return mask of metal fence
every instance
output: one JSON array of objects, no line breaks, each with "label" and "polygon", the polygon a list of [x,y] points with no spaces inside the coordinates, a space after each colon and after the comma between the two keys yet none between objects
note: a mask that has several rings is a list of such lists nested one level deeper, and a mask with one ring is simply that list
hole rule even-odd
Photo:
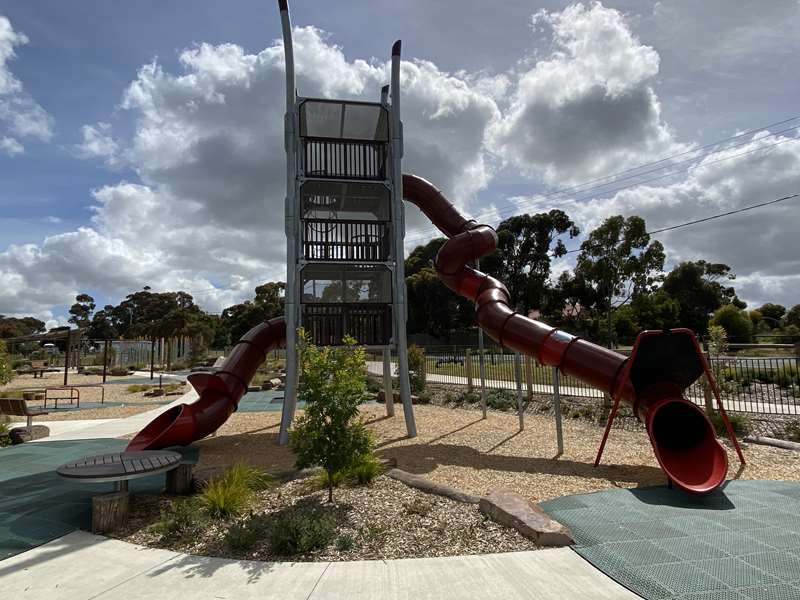
[{"label": "metal fence", "polygon": [[[757,414],[800,415],[800,366],[798,357],[775,357],[763,358],[725,356],[710,358],[710,364],[719,385],[726,410]],[[487,349],[484,353],[484,378],[482,383],[480,373],[480,356],[476,348],[426,347],[425,352],[426,371],[428,383],[473,387],[479,389],[483,383],[487,389],[505,389],[513,391],[519,388],[515,373],[515,354],[497,349]],[[527,394],[549,395],[553,393],[553,369],[539,364],[528,356],[520,359],[519,389]],[[602,392],[570,376],[560,374],[560,393],[565,396],[603,399]],[[687,397],[702,407],[714,399],[704,377],[702,377],[687,390]],[[382,373],[382,355],[372,353],[368,358],[369,371],[379,377]],[[396,370],[396,356],[392,358]]]}]

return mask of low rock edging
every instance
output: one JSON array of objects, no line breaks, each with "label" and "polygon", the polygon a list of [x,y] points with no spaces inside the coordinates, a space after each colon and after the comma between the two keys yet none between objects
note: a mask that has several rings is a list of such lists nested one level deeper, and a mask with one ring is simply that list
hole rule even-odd
[{"label": "low rock edging", "polygon": [[428,493],[444,496],[462,503],[477,504],[480,502],[481,498],[477,496],[463,492],[445,484],[439,484],[431,481],[421,476],[407,472],[397,468],[393,468],[388,471],[386,475],[407,485]]},{"label": "low rock edging", "polygon": [[536,504],[507,489],[500,488],[491,491],[488,495],[480,499],[479,508],[482,512],[494,520],[504,525],[515,529],[525,536],[542,546],[566,546],[573,543],[571,533],[567,527],[552,519]]}]

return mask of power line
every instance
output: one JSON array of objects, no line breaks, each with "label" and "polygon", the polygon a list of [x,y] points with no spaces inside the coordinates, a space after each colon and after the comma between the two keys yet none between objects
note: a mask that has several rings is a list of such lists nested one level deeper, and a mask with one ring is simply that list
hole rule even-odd
[{"label": "power line", "polygon": [[[722,140],[649,163],[644,164],[613,174],[573,186],[552,191],[526,201],[505,205],[511,212],[499,210],[497,214],[501,219],[510,214],[519,211],[521,206],[533,204],[539,200],[565,194],[583,187],[578,193],[585,195],[580,200],[586,199],[594,194],[589,193],[621,181],[639,177],[681,164],[687,164],[686,168],[681,168],[660,176],[605,190],[603,194],[630,188],[687,171],[691,168],[692,164],[712,154],[708,152],[695,157],[646,171],[631,175],[601,184],[585,187],[591,183],[611,178],[657,164],[663,163],[672,159],[704,149],[717,146],[727,141],[733,140],[765,129],[769,127],[800,119],[798,116],[748,131]],[[706,163],[713,164],[776,146],[789,141],[793,141],[798,138],[790,138],[761,147]],[[405,240],[412,241],[427,239],[438,231],[434,228],[426,227]],[[764,139],[794,130],[798,127],[792,126],[770,134],[759,139]],[[726,148],[726,150],[743,146],[753,140],[749,140]]]},{"label": "power line", "polygon": [[[741,213],[755,209],[779,203],[788,200],[800,197],[800,193],[796,193],[791,195],[752,205],[729,211],[690,221],[653,230],[647,232],[647,235],[653,235],[682,228]],[[569,254],[581,251],[585,249],[581,247],[567,251],[565,254]]]}]

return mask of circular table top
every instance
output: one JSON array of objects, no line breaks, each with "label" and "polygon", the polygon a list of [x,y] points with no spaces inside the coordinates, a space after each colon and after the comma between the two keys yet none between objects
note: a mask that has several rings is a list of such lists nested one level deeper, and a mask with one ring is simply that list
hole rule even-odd
[{"label": "circular table top", "polygon": [[56,471],[60,476],[86,482],[108,482],[128,480],[152,475],[168,471],[177,467],[180,463],[182,458],[181,454],[172,451],[158,450],[156,451],[136,451],[106,454],[87,457],[59,466]]}]

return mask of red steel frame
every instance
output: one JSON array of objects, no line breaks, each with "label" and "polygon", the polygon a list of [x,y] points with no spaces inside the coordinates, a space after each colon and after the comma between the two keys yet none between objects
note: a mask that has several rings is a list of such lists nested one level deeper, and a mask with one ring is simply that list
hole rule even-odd
[{"label": "red steel frame", "polygon": [[[630,372],[640,345],[640,340],[649,337],[663,335],[663,331],[653,330],[648,330],[640,333],[630,356],[626,360],[623,370],[612,395],[613,403],[594,464],[595,467],[599,465],[611,428],[616,417],[624,386],[629,380]],[[677,328],[670,331],[674,333],[687,334],[691,337],[693,345],[702,365],[705,376],[713,392],[719,412],[725,424],[728,435],[734,446],[741,464],[745,466],[746,462],[734,431],[723,405],[718,387],[709,364],[699,345],[693,331],[686,328]]]}]

